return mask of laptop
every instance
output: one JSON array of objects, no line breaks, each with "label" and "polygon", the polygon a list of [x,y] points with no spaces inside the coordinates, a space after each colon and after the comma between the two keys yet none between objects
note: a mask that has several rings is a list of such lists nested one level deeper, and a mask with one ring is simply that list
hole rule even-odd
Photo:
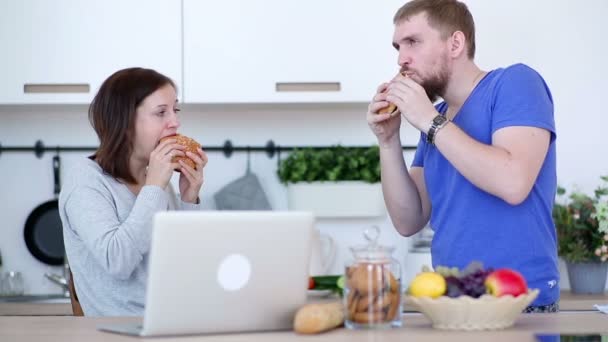
[{"label": "laptop", "polygon": [[306,302],[309,264],[314,225],[314,216],[307,212],[242,211],[169,211],[157,213],[154,218],[154,226],[149,264],[149,271],[143,324],[98,326],[99,330],[138,336],[227,333],[282,330],[292,329],[295,312]]}]

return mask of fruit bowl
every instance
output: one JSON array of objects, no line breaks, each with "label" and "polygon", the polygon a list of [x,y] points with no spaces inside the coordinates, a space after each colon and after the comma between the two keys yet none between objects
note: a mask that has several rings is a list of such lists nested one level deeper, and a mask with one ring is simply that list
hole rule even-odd
[{"label": "fruit bowl", "polygon": [[468,296],[462,296],[454,298],[443,296],[437,298],[405,296],[405,302],[418,310],[431,320],[434,328],[453,330],[493,330],[506,328],[513,325],[519,315],[539,294],[539,289],[530,289],[527,293],[515,297],[508,295],[498,297],[488,294],[475,298]]}]

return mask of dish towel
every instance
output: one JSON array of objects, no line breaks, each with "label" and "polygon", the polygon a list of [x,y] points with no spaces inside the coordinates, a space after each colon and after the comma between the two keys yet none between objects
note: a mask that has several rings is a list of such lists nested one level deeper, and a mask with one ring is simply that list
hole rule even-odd
[{"label": "dish towel", "polygon": [[607,305],[603,305],[595,304],[594,307],[600,311],[606,314],[608,314],[608,303]]},{"label": "dish towel", "polygon": [[264,191],[256,175],[248,171],[244,176],[232,182],[225,186],[214,195],[217,210],[270,210],[272,209]]}]

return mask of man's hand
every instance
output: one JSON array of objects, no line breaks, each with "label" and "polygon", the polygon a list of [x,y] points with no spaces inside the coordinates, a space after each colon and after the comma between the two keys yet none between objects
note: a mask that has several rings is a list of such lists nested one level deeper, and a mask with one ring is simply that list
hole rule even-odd
[{"label": "man's hand", "polygon": [[405,119],[413,126],[423,133],[427,133],[431,125],[433,119],[438,113],[429,99],[423,87],[410,78],[399,75],[388,85],[385,99],[395,104]]},{"label": "man's hand", "polygon": [[380,147],[385,146],[395,139],[399,140],[399,130],[401,122],[398,110],[394,113],[378,114],[379,110],[388,106],[386,90],[388,86],[388,83],[383,83],[377,88],[377,92],[370,103],[366,117],[369,125],[372,131],[378,139]]}]

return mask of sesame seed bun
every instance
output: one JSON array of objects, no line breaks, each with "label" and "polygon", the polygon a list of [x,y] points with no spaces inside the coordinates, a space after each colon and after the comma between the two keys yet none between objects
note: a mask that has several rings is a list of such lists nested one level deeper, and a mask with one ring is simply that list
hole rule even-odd
[{"label": "sesame seed bun", "polygon": [[[185,148],[184,152],[188,151],[193,153],[198,154],[197,149],[201,147],[201,145],[193,139],[189,137],[179,134],[177,134],[172,136],[168,136],[161,139],[161,142],[167,139],[172,139],[170,138],[176,139],[177,144],[184,146]],[[186,156],[175,156],[171,159],[174,164],[180,160],[182,160],[187,164],[196,170],[196,164],[193,160]]]}]

